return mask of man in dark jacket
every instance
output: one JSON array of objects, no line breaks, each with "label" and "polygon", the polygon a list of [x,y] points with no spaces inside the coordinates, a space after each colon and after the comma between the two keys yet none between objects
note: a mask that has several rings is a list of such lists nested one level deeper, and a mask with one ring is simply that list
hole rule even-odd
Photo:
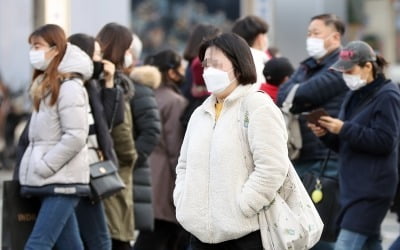
[{"label": "man in dark jacket", "polygon": [[[340,73],[329,69],[337,61],[341,47],[341,38],[345,31],[345,26],[335,15],[329,14],[323,14],[311,18],[311,21],[308,28],[307,51],[310,57],[303,61],[288,81],[281,86],[278,93],[277,104],[281,107],[291,89],[296,84],[300,84],[295,94],[292,107],[290,111],[294,114],[299,114],[300,127],[303,143],[299,157],[294,160],[295,167],[300,176],[310,172],[319,172],[324,159],[327,156],[328,150],[311,131],[307,126],[307,122],[303,113],[312,111],[318,108],[323,108],[333,117],[337,117],[343,99],[348,89]],[[336,176],[338,167],[337,156],[332,153],[324,175]],[[322,249],[326,250],[333,249],[332,244],[328,244],[324,242],[319,242],[313,249]]]}]

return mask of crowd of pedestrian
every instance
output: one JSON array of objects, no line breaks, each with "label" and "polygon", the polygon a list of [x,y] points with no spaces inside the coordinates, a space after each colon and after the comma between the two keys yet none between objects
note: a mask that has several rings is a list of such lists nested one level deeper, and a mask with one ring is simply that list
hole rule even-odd
[{"label": "crowd of pedestrian", "polygon": [[[397,85],[385,76],[386,61],[365,42],[354,41],[342,46],[346,25],[334,14],[320,14],[310,19],[306,44],[309,57],[294,67],[287,57],[283,57],[268,45],[268,23],[256,16],[246,16],[235,21],[229,33],[209,24],[199,24],[191,31],[183,56],[168,48],[141,58],[142,41],[128,27],[115,23],[107,23],[95,36],[79,33],[67,37],[62,28],[53,24],[45,24],[28,35],[30,63],[34,69],[29,91],[32,102],[32,112],[19,139],[14,177],[21,184],[21,196],[40,197],[41,208],[24,249],[54,249],[137,250],[264,249],[266,242],[262,237],[258,214],[265,208],[271,206],[285,181],[292,163],[301,178],[309,173],[318,173],[322,165],[326,164],[325,175],[339,180],[340,213],[337,222],[337,241],[320,240],[312,250],[344,250],[381,249],[380,225],[396,197],[398,178],[398,144],[400,137],[400,91]],[[103,199],[95,200],[90,185],[90,165],[104,160],[113,162],[125,189]],[[289,111],[298,118],[302,145],[296,158],[290,160],[287,146],[288,132],[281,109],[290,94],[293,100]],[[6,88],[0,83],[0,133],[5,130],[6,112],[9,107]],[[312,124],[308,118],[310,113],[321,108],[326,112]],[[0,134],[0,150],[4,143]]]}]

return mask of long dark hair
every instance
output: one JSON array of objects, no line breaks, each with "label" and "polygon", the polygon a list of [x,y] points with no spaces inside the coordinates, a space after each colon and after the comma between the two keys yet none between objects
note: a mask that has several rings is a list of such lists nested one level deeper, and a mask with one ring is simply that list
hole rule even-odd
[{"label": "long dark hair", "polygon": [[122,70],[123,68],[125,51],[129,49],[131,45],[133,39],[132,32],[126,27],[116,23],[109,23],[104,26],[97,35],[96,39],[99,43],[103,54],[103,58],[110,61],[115,64],[117,70]]},{"label": "long dark hair", "polygon": [[33,99],[33,103],[35,110],[38,110],[40,105],[40,101],[44,98],[48,91],[51,95],[50,104],[51,106],[55,104],[58,98],[60,86],[60,81],[62,77],[58,71],[58,67],[65,53],[67,45],[66,37],[65,33],[63,29],[57,25],[53,24],[48,24],[40,27],[31,33],[27,42],[31,43],[33,38],[40,37],[44,39],[48,43],[50,47],[54,47],[58,50],[58,54],[54,57],[47,68],[43,71],[35,69],[33,73],[32,81],[34,81],[39,75],[44,74],[44,77],[40,85],[34,91]]},{"label": "long dark hair", "polygon": [[200,45],[207,40],[214,38],[216,36],[222,32],[216,27],[212,25],[198,24],[194,29],[189,38],[185,49],[183,54],[183,58],[188,61],[191,62],[192,60],[198,56],[198,53]]}]

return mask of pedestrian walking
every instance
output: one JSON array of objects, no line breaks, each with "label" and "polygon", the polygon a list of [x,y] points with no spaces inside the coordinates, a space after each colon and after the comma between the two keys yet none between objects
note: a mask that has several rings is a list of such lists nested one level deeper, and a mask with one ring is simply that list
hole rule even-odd
[{"label": "pedestrian walking", "polygon": [[400,92],[395,83],[385,77],[383,70],[386,65],[386,61],[375,53],[367,43],[360,41],[353,41],[346,45],[340,53],[339,59],[331,68],[340,72],[346,84],[352,91],[346,96],[338,117],[322,116],[318,121],[318,125],[308,124],[314,134],[333,150],[338,152],[340,161],[339,173],[341,212],[338,221],[341,229],[336,243],[335,250],[357,250],[366,249],[381,250],[380,229],[382,222],[388,211],[392,200],[395,194],[398,180],[397,170],[398,150],[398,144],[400,133]]},{"label": "pedestrian walking", "polygon": [[[203,75],[208,91],[213,94],[193,113],[188,125],[176,169],[177,176],[174,194],[174,201],[178,221],[191,235],[191,246],[193,250],[212,249],[263,250],[258,214],[269,204],[284,181],[290,164],[286,144],[287,136],[282,114],[273,102],[266,94],[256,91],[252,85],[256,80],[256,71],[250,49],[244,40],[235,34],[224,33],[202,44],[199,51],[199,57],[205,66]],[[245,139],[243,129],[247,134],[251,152],[244,151]],[[243,102],[247,103],[247,113],[242,110]]]},{"label": "pedestrian walking", "polygon": [[89,195],[89,170],[88,155],[86,143],[88,136],[88,99],[82,81],[90,78],[93,70],[92,62],[88,56],[76,46],[67,43],[64,31],[58,25],[48,24],[38,28],[28,37],[31,48],[29,55],[30,61],[34,68],[33,79],[30,90],[34,108],[29,125],[29,144],[22,158],[19,170],[19,177],[22,195],[41,196],[41,207],[32,232],[26,244],[25,249],[35,249],[52,250],[55,246],[59,249],[84,249],[79,233],[75,209],[81,198],[79,197]]}]

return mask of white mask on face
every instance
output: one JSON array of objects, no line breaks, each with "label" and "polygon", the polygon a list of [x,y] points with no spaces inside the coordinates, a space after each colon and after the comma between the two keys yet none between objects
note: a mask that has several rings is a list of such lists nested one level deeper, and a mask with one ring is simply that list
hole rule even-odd
[{"label": "white mask on face", "polygon": [[203,78],[205,82],[208,91],[212,93],[217,94],[222,92],[236,79],[230,80],[227,72],[211,67],[208,68],[203,71]]},{"label": "white mask on face", "polygon": [[126,68],[130,67],[133,63],[133,58],[131,54],[130,53],[126,53],[124,57],[124,68]]},{"label": "white mask on face", "polygon": [[30,62],[33,67],[34,68],[42,71],[46,70],[51,61],[51,59],[47,60],[45,58],[45,53],[47,53],[43,50],[30,50],[29,55]]},{"label": "white mask on face", "polygon": [[327,51],[324,46],[324,39],[318,38],[311,37],[307,38],[307,51],[309,55],[310,56],[316,59],[319,59],[326,55]]},{"label": "white mask on face", "polygon": [[366,84],[366,80],[361,79],[361,77],[359,74],[355,75],[343,73],[343,78],[347,86],[353,91],[357,90],[365,86]]}]

